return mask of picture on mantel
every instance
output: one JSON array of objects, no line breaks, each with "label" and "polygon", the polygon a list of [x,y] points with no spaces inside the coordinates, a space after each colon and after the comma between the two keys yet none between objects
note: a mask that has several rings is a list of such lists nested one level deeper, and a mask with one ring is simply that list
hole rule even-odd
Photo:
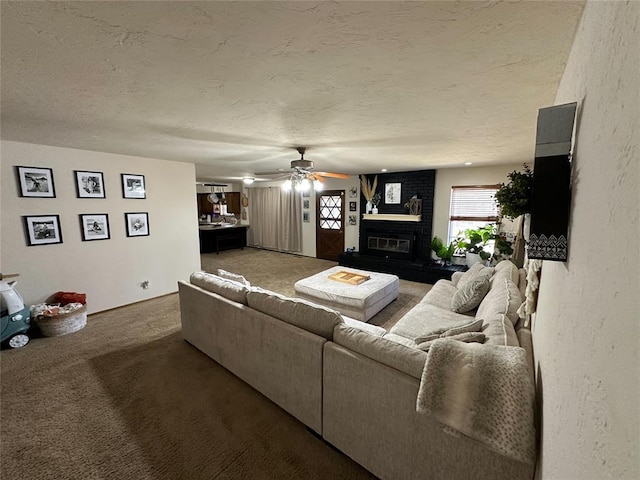
[{"label": "picture on mantel", "polygon": [[401,183],[389,183],[385,185],[385,204],[401,204]]}]

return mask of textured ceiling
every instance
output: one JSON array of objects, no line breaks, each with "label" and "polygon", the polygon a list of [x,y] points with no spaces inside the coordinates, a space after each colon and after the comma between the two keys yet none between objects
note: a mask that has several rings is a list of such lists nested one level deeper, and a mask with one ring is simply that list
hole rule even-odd
[{"label": "textured ceiling", "polygon": [[583,8],[583,2],[146,2],[1,2],[1,134],[3,139],[196,163],[197,178],[230,180],[260,171],[289,167],[289,162],[300,157],[291,146],[309,146],[306,158],[315,162],[316,169],[349,173],[437,168],[446,166],[503,164],[529,161],[533,157],[537,109],[552,104]]}]

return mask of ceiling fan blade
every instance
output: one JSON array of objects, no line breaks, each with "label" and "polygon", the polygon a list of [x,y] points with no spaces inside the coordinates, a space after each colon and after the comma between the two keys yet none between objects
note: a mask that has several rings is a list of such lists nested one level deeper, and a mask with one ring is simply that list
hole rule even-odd
[{"label": "ceiling fan blade", "polygon": [[315,172],[315,174],[320,176],[333,178],[346,179],[350,178],[350,175],[341,173],[329,172]]},{"label": "ceiling fan blade", "polygon": [[288,172],[283,170],[278,170],[280,171],[259,172],[255,172],[254,175],[259,176],[281,175],[286,175],[290,174]]},{"label": "ceiling fan blade", "polygon": [[308,175],[308,178],[313,181],[316,180],[317,180],[320,182],[325,182],[325,179],[321,176],[316,173],[312,173]]}]

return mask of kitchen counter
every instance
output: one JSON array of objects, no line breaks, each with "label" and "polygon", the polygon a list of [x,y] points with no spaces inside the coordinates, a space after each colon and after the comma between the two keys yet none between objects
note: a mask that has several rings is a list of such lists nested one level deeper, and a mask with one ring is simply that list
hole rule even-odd
[{"label": "kitchen counter", "polygon": [[210,253],[215,251],[217,254],[221,250],[239,248],[243,249],[246,245],[246,233],[248,225],[236,224],[229,224],[199,223],[200,249],[200,253]]},{"label": "kitchen counter", "polygon": [[222,223],[223,224],[217,223],[202,223],[202,221],[199,225],[199,229],[202,230],[223,229],[234,228],[245,228],[249,225],[236,224]]}]

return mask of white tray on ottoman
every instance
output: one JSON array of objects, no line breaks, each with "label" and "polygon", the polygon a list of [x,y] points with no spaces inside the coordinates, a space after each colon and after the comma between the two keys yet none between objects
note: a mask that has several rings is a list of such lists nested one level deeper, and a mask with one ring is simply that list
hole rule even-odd
[{"label": "white tray on ottoman", "polygon": [[[337,266],[296,282],[294,288],[296,297],[308,300],[334,309],[345,315],[361,321],[366,322],[399,296],[399,278],[395,275],[367,271],[341,266]],[[327,277],[342,271],[360,274],[371,278],[357,285],[334,280]]]}]

